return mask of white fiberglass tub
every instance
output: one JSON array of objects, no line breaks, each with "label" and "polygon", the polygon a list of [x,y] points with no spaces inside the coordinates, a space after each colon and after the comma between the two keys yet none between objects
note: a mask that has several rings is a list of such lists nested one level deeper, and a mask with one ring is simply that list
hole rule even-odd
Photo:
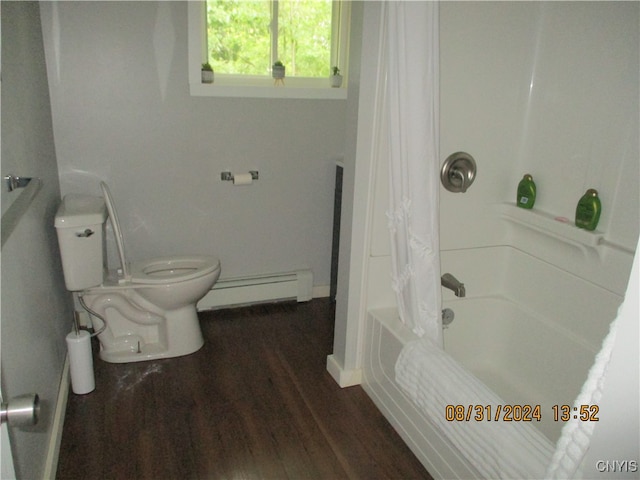
[{"label": "white fiberglass tub", "polygon": [[506,298],[495,296],[448,302],[448,306],[455,312],[455,319],[445,331],[445,351],[472,373],[510,405],[541,405],[541,420],[534,419],[533,423],[554,443],[559,438],[562,423],[553,419],[553,405],[570,405],[577,396],[598,351],[577,336],[555,328],[553,323]]},{"label": "white fiberglass tub", "polygon": [[[555,417],[553,405],[573,405],[621,301],[621,297],[511,247],[487,248],[442,252],[443,272],[449,271],[466,284],[467,298],[457,298],[443,292],[443,308],[452,308],[456,317],[444,333],[445,354],[452,357],[456,368],[474,376],[506,405],[516,408],[516,416],[526,404],[539,409],[540,422],[535,417],[527,424],[536,428],[540,448],[552,451],[564,423]],[[372,309],[368,315],[363,387],[435,478],[479,478],[483,476],[474,463],[438,425],[442,418],[429,418],[434,415],[446,416],[445,408],[435,414],[417,406],[401,389],[395,379],[396,362],[404,346],[417,337],[399,321],[396,308]]]}]

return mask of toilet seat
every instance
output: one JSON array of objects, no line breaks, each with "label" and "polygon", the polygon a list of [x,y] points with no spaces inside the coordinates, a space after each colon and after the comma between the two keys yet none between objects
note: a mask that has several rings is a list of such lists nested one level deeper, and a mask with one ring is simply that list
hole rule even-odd
[{"label": "toilet seat", "polygon": [[140,285],[166,285],[174,283],[183,282],[203,276],[220,269],[220,261],[214,257],[198,255],[192,255],[169,257],[161,257],[130,263],[126,261],[122,232],[110,191],[106,183],[100,182],[116,241],[116,244],[121,265],[122,276],[125,281]]},{"label": "toilet seat", "polygon": [[220,263],[217,258],[208,256],[190,255],[186,256],[166,257],[155,258],[130,264],[130,281],[135,284],[162,285],[180,282],[184,282],[210,273],[220,269]]}]

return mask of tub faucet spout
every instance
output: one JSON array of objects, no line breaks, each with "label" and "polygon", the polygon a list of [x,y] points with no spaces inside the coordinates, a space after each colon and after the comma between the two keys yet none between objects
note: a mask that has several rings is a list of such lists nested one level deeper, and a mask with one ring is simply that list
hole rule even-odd
[{"label": "tub faucet spout", "polygon": [[459,282],[453,275],[449,273],[445,273],[441,278],[441,282],[442,286],[449,289],[453,291],[456,296],[461,297],[465,297],[466,293],[465,287],[463,283]]}]

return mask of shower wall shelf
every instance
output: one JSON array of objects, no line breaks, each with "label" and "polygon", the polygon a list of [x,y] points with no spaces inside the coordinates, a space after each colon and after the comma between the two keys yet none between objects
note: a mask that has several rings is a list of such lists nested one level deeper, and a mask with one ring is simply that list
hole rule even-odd
[{"label": "shower wall shelf", "polygon": [[564,221],[556,219],[562,217],[556,217],[547,213],[534,209],[529,210],[518,207],[515,204],[503,203],[497,205],[501,216],[508,221],[513,223],[553,237],[568,243],[584,247],[596,248],[603,244],[605,240],[605,236],[603,232],[597,230],[589,231],[576,227],[572,220]]}]

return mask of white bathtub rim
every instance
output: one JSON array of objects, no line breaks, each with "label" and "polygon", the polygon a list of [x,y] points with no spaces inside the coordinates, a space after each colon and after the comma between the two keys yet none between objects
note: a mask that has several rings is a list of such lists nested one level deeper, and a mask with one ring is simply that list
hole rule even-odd
[{"label": "white bathtub rim", "polygon": [[[379,352],[366,354],[362,387],[416,456],[434,478],[451,479],[481,479],[482,477],[478,471],[448,439],[426,417],[383,369]],[[398,337],[398,332],[388,327],[393,317],[381,322],[381,316],[371,314],[367,316],[368,327],[371,327],[373,317],[402,343],[402,339]],[[380,345],[374,342],[375,336],[373,329],[367,328],[368,341],[367,350]],[[377,313],[394,315],[394,309],[382,309]],[[412,338],[418,338],[407,329]]]},{"label": "white bathtub rim", "polygon": [[[379,352],[366,352],[363,381],[362,385],[367,393],[425,467],[434,478],[457,479],[484,478],[475,466],[415,404],[402,390],[395,381],[383,368],[382,359]],[[374,342],[375,336],[372,326],[377,322],[385,330],[396,338],[402,346],[409,337],[412,341],[418,338],[399,321],[396,308],[371,309],[367,317],[368,325],[368,348],[379,348],[379,342]],[[554,445],[549,440],[549,446]]]},{"label": "white bathtub rim", "polygon": [[508,421],[489,422],[481,421],[451,422],[444,418],[445,405],[491,405],[495,408],[509,404],[498,393],[487,386],[485,382],[446,352],[434,347],[433,343],[424,338],[404,346],[395,366],[395,381],[437,429],[443,432],[463,455],[488,478],[542,478],[554,449],[554,444],[537,426],[536,422]]}]

